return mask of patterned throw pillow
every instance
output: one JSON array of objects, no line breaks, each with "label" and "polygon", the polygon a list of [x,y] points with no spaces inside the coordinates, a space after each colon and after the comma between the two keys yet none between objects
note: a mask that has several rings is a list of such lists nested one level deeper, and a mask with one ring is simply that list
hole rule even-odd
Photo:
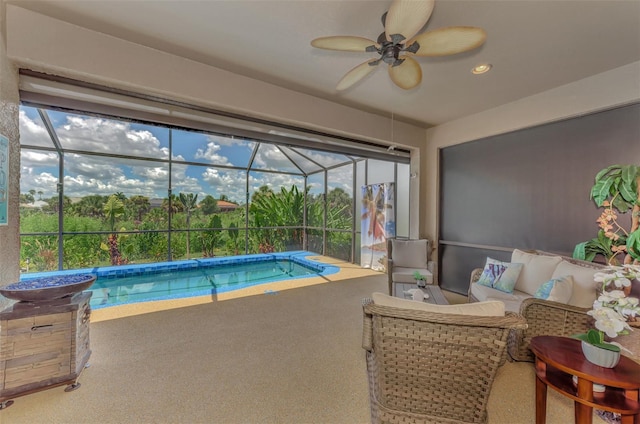
[{"label": "patterned throw pillow", "polygon": [[478,284],[496,289],[508,293],[512,293],[517,281],[519,275],[524,265],[520,263],[514,263],[502,262],[488,257],[482,274],[477,282]]},{"label": "patterned throw pillow", "polygon": [[571,275],[558,278],[552,279],[543,284],[534,294],[535,298],[558,302],[567,304],[572,295],[573,289],[573,279]]}]

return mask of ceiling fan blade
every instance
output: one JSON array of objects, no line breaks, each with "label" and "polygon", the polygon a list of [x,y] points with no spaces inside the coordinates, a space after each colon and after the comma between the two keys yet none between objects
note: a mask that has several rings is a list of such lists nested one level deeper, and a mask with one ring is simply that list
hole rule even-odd
[{"label": "ceiling fan blade", "polygon": [[394,0],[390,7],[385,20],[385,29],[387,40],[392,41],[392,36],[396,34],[400,34],[407,40],[413,37],[426,23],[430,17],[435,4],[435,0]]},{"label": "ceiling fan blade", "polygon": [[454,26],[425,32],[418,35],[406,43],[409,45],[416,41],[421,45],[414,55],[421,56],[442,56],[456,54],[471,50],[481,46],[485,42],[487,35],[483,28],[464,26]]},{"label": "ceiling fan blade", "polygon": [[367,47],[372,46],[378,46],[375,41],[363,37],[349,36],[330,36],[324,37],[317,38],[311,41],[311,45],[314,47],[323,49],[343,51],[362,52],[367,51]]},{"label": "ceiling fan blade", "polygon": [[403,89],[408,90],[413,88],[420,84],[422,77],[422,73],[420,65],[417,61],[407,55],[401,55],[398,59],[404,59],[403,63],[397,66],[390,65],[388,69],[391,80],[398,86]]},{"label": "ceiling fan blade", "polygon": [[379,59],[373,59],[357,66],[351,70],[341,79],[336,88],[339,91],[345,90],[361,80],[376,69]]}]

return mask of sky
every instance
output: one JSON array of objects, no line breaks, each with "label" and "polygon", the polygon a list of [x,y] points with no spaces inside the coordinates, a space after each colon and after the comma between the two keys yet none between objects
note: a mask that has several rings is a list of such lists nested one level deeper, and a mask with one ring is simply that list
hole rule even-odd
[{"label": "sky", "polygon": [[[48,110],[47,114],[63,149],[130,156],[125,159],[68,152],[64,152],[64,194],[73,199],[95,194],[108,195],[122,191],[126,196],[141,195],[151,198],[166,198],[169,186],[169,164],[142,159],[168,159],[170,154],[170,138],[172,150],[171,182],[173,193],[197,193],[199,201],[208,194],[217,199],[223,194],[236,203],[245,203],[247,187],[245,169],[258,142],[236,138],[184,131],[109,119]],[[289,188],[294,184],[303,188],[304,182],[302,174],[282,152],[272,145],[260,143],[249,176],[249,194],[265,184],[278,192],[281,187]],[[55,196],[59,170],[58,153],[24,148],[21,155],[21,194],[35,189],[37,200]],[[304,171],[309,173],[321,169],[314,161],[328,167],[342,162],[349,165],[329,171],[329,190],[338,186],[353,196],[351,159],[343,155],[300,149],[295,152],[285,149]],[[53,147],[51,139],[36,108],[20,106],[20,145]],[[322,173],[309,178],[312,193],[322,192]],[[275,170],[281,172],[292,172],[299,175],[263,172],[258,170]],[[238,167],[242,169],[219,168],[211,165]],[[196,162],[203,165],[188,165],[183,161]]]}]

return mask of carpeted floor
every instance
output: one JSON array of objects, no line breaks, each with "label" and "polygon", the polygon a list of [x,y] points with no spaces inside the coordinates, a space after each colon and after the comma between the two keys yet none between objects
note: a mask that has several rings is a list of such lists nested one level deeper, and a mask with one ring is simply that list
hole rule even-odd
[{"label": "carpeted floor", "polygon": [[[386,291],[386,276],[370,272],[367,277],[353,277],[343,273],[344,278],[304,287],[229,299],[201,298],[185,301],[183,305],[155,303],[144,306],[100,309],[92,314],[90,367],[80,376],[81,388],[68,394],[60,387],[17,398],[12,406],[0,412],[0,424],[73,423],[365,423],[369,421],[368,395],[363,351],[361,347],[362,319],[361,299],[374,291]],[[489,424],[526,424],[534,422],[534,373],[531,363],[507,363],[501,369],[492,391],[489,409]],[[548,423],[573,423],[573,403],[549,389]],[[594,423],[603,423],[598,417],[594,417]]]}]

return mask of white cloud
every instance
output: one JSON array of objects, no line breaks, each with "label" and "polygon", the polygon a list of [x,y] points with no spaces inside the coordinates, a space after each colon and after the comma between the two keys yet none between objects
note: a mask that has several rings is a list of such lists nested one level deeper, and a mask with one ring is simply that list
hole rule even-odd
[{"label": "white cloud", "polygon": [[231,165],[227,158],[217,153],[221,149],[220,145],[212,141],[207,144],[206,150],[198,148],[194,156],[197,159],[204,159],[209,162],[214,164],[221,165]]},{"label": "white cloud", "polygon": [[[64,194],[72,198],[96,194],[105,195],[121,192],[128,196],[139,195],[164,198],[167,194],[169,175],[169,164],[148,161],[65,153]],[[74,115],[63,115],[64,123],[55,129],[64,147],[99,153],[109,153],[163,159],[168,158],[169,151],[151,131],[133,129],[130,123],[100,118]],[[173,193],[185,192],[198,193],[200,199],[209,194],[217,198],[224,194],[234,201],[244,203],[247,189],[246,172],[208,167],[197,167],[197,173],[186,174],[191,166],[174,164],[172,170]],[[58,156],[55,152],[49,152],[24,149],[21,158],[21,191],[26,192],[31,189],[44,192],[43,199],[56,195]],[[195,157],[218,164],[230,165],[234,157],[247,157],[256,142],[233,138],[209,135],[207,146],[195,151]],[[302,190],[303,178],[293,175],[251,171],[249,179],[249,193],[265,185],[276,191],[296,185]],[[294,170],[293,164],[275,146],[263,143],[256,156],[254,167],[281,171]],[[39,121],[30,119],[25,111],[20,110],[21,140],[23,144],[53,146],[45,129]],[[330,171],[330,187],[341,187],[348,193],[352,192],[351,166]],[[326,165],[336,163],[337,159],[332,156],[305,150],[305,154]],[[181,155],[174,159],[183,160]]]},{"label": "white cloud", "polygon": [[304,181],[303,178],[285,174],[263,173],[251,172],[249,179],[250,193],[256,191],[261,187],[266,185],[276,192],[279,192],[283,186],[288,190],[290,189],[292,185],[297,185],[300,190],[303,190]]},{"label": "white cloud", "polygon": [[20,143],[26,145],[33,145],[50,147],[54,147],[53,143],[48,133],[40,121],[36,121],[29,118],[24,110],[19,110],[19,121]]},{"label": "white cloud", "polygon": [[267,144],[261,144],[255,157],[252,168],[255,169],[282,170],[300,172],[284,154],[275,146]]},{"label": "white cloud", "polygon": [[254,146],[256,142],[249,141],[241,138],[227,137],[215,135],[207,135],[208,139],[216,144],[220,146],[245,147],[251,150]]},{"label": "white cloud", "polygon": [[237,171],[229,171],[212,168],[206,168],[202,173],[202,177],[206,193],[218,198],[224,193],[230,200],[240,203],[245,203],[246,179],[246,173]]},{"label": "white cloud", "polygon": [[136,130],[131,127],[131,123],[94,117],[66,115],[66,123],[56,128],[57,135],[63,147],[69,149],[93,152],[123,154],[137,156],[167,159],[169,155],[168,147],[162,147],[160,142],[149,130]]},{"label": "white cloud", "polygon": [[21,165],[23,168],[27,167],[42,166],[53,166],[57,167],[59,162],[58,161],[58,155],[53,152],[38,151],[34,150],[22,149],[21,152]]},{"label": "white cloud", "polygon": [[334,188],[339,188],[343,189],[346,193],[352,196],[353,194],[353,167],[349,165],[333,169],[329,171],[328,178],[328,191],[330,191]]}]

